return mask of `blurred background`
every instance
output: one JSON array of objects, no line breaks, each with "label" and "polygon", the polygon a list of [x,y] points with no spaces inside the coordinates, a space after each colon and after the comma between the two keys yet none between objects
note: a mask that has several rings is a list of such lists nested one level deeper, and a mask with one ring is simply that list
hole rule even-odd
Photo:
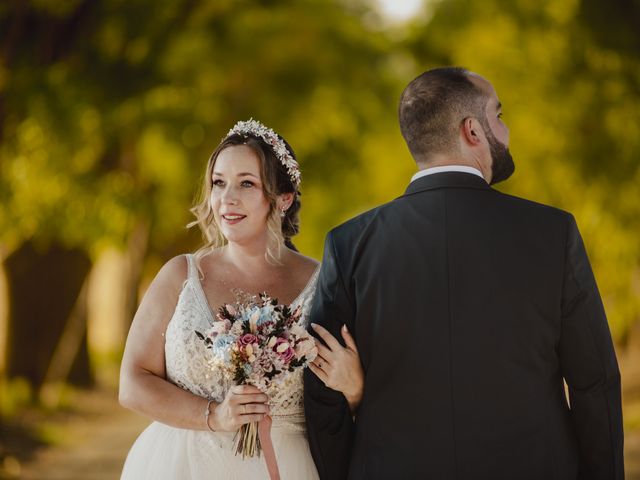
[{"label": "blurred background", "polygon": [[294,240],[301,252],[320,259],[325,232],[345,219],[402,194],[415,168],[398,130],[396,111],[399,95],[409,80],[430,67],[452,64],[465,66],[492,81],[502,102],[517,168],[515,175],[498,189],[574,212],[581,229],[604,301],[623,376],[628,478],[640,478],[640,2],[636,0],[387,0],[175,0],[9,0],[0,2],[0,410],[0,478],[117,478],[128,448],[147,420],[121,409],[116,402],[119,363],[130,322],[147,285],[165,260],[200,246],[200,233],[185,229],[209,153],[237,120],[255,117],[274,129],[294,146],[302,167],[302,233]]}]

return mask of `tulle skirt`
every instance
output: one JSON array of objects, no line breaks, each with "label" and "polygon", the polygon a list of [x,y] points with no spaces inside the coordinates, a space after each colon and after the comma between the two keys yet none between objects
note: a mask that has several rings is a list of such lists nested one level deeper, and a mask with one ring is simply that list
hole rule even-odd
[{"label": "tulle skirt", "polygon": [[[234,455],[233,444],[234,433],[198,431],[174,428],[158,422],[153,422],[138,438],[130,450],[123,469],[121,480],[195,480],[270,479],[263,456],[243,459],[239,456]],[[282,480],[315,480],[319,478],[312,458],[304,429],[273,428],[271,434]]]}]

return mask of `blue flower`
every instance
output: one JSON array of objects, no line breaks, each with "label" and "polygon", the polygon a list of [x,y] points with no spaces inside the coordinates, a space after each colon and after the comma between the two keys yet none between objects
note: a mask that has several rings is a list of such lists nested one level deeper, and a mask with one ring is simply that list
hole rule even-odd
[{"label": "blue flower", "polygon": [[227,334],[222,334],[217,336],[217,337],[214,341],[213,347],[216,349],[226,349],[235,342],[235,338],[231,335]]},{"label": "blue flower", "polygon": [[260,309],[260,316],[257,322],[258,327],[259,326],[265,323],[273,320],[273,310],[271,307],[267,306]]}]

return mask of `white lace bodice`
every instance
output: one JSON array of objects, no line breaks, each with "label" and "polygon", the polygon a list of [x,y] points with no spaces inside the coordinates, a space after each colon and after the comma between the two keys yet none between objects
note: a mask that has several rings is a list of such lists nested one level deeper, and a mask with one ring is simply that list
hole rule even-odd
[{"label": "white lace bodice", "polygon": [[[205,332],[215,319],[201,285],[193,255],[187,254],[188,276],[184,283],[175,311],[167,327],[165,338],[165,355],[167,379],[184,389],[196,394],[219,402],[223,401],[228,391],[234,384],[221,370],[216,372],[207,361],[210,355],[203,341],[198,338],[195,331]],[[272,386],[266,393],[270,396],[271,414],[274,420],[274,426],[281,422],[300,424],[304,421],[302,368],[288,374],[282,383]],[[308,315],[315,289],[319,268],[317,268],[306,286],[290,306],[293,308],[302,305],[301,322],[306,329],[308,321]]]}]

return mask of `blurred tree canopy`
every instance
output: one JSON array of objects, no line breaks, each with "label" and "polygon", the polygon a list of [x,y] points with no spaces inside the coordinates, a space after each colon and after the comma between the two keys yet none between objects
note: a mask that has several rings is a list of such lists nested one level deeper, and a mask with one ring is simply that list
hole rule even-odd
[{"label": "blurred tree canopy", "polygon": [[[125,244],[137,217],[153,223],[152,242],[165,246],[171,243],[189,218],[184,209],[191,203],[208,155],[235,121],[254,116],[290,138],[299,155],[309,182],[331,184],[348,170],[358,166],[360,135],[376,127],[383,108],[392,111],[394,99],[386,63],[390,42],[381,34],[365,29],[360,20],[362,7],[347,8],[337,2],[182,1],[159,4],[150,0],[124,1],[41,1],[4,4],[0,26],[5,33],[2,68],[2,221],[3,243],[10,251],[26,239],[37,238],[92,249],[111,242]],[[328,203],[343,204],[342,197]]]},{"label": "blurred tree canopy", "polygon": [[[293,145],[303,169],[302,232],[296,244],[305,253],[320,258],[325,231],[348,217],[401,194],[415,168],[398,132],[396,102],[405,84],[430,66],[460,63],[492,80],[504,105],[518,172],[501,189],[572,211],[576,215],[591,257],[615,336],[620,342],[640,315],[640,170],[636,159],[640,144],[640,69],[637,0],[617,0],[605,7],[595,0],[489,1],[442,0],[425,4],[427,14],[405,25],[388,26],[368,2],[353,0],[181,0],[172,2],[108,0],[32,0],[0,3],[0,246],[10,287],[8,374],[24,375],[40,385],[72,313],[82,311],[82,285],[101,250],[114,245],[130,254],[131,270],[125,285],[133,312],[145,261],[166,258],[197,246],[198,237],[182,228],[190,219],[188,211],[198,191],[208,155],[236,120],[256,117],[280,133]],[[44,353],[37,371],[27,370],[19,353],[34,342],[32,333],[47,327],[46,308],[61,310],[53,341],[40,340]],[[29,291],[29,278],[39,275],[46,279],[37,292]],[[45,310],[31,308],[35,292]]]},{"label": "blurred tree canopy", "polygon": [[[209,153],[237,120],[256,117],[287,137],[298,152],[306,178],[304,191],[306,244],[300,246],[318,255],[324,232],[337,220],[345,202],[357,205],[365,190],[346,187],[364,159],[360,143],[365,133],[380,129],[379,119],[393,109],[393,85],[387,64],[390,42],[382,33],[369,30],[360,22],[365,7],[334,2],[186,1],[158,3],[150,0],[58,1],[4,3],[0,9],[0,30],[3,34],[0,76],[0,166],[1,172],[0,241],[8,258],[5,263],[10,289],[8,375],[25,375],[38,386],[44,379],[47,364],[64,332],[64,320],[75,307],[69,300],[56,327],[46,329],[53,342],[35,335],[48,321],[33,306],[32,293],[17,285],[30,285],[24,275],[49,277],[49,289],[39,293],[40,303],[52,305],[62,295],[72,299],[79,294],[87,269],[68,275],[54,269],[52,252],[67,253],[93,261],[102,248],[111,244],[136,252],[132,278],[123,286],[134,298],[140,279],[141,263],[149,256],[165,257],[196,246],[183,227],[190,219],[188,210],[197,191]],[[24,352],[27,345],[44,352],[36,372]]]}]

